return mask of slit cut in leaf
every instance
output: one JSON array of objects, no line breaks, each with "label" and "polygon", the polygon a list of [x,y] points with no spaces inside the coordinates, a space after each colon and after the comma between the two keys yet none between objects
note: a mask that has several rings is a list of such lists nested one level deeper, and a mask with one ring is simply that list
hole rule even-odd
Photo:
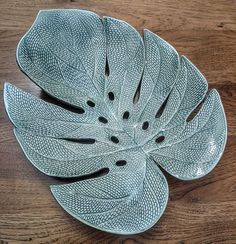
[{"label": "slit cut in leaf", "polygon": [[[29,161],[42,172],[48,175],[69,180],[67,184],[50,186],[56,200],[68,213],[89,226],[112,233],[131,234],[143,232],[155,224],[163,214],[168,200],[168,184],[159,166],[178,179],[189,180],[196,179],[209,173],[217,164],[223,153],[227,137],[225,113],[218,92],[214,89],[206,95],[208,87],[206,80],[197,68],[184,56],[180,56],[173,47],[161,38],[148,30],[144,30],[144,41],[134,28],[125,22],[109,17],[104,17],[102,21],[95,13],[83,10],[52,10],[48,11],[40,11],[34,24],[21,40],[17,48],[17,60],[21,70],[47,93],[59,100],[83,110],[83,115],[70,111],[65,108],[43,101],[23,91],[8,83],[4,85],[4,101],[7,113],[14,126],[15,135]],[[201,101],[202,105],[192,119],[187,118]],[[96,173],[105,168],[105,174]]]},{"label": "slit cut in leaf", "polygon": [[166,106],[169,96],[167,96],[167,97],[163,103],[158,110],[155,116],[155,118],[160,118],[163,113],[164,110]]},{"label": "slit cut in leaf", "polygon": [[64,178],[54,177],[60,182],[58,183],[68,184],[75,183],[75,182],[87,180],[101,177],[107,175],[109,172],[109,168],[103,168],[99,170],[90,174],[85,175],[77,177]]},{"label": "slit cut in leaf", "polygon": [[91,144],[95,143],[95,140],[90,138],[61,138],[64,140],[77,143],[86,144]]},{"label": "slit cut in leaf", "polygon": [[61,100],[57,99],[54,98],[42,90],[40,96],[40,98],[52,104],[54,104],[74,113],[81,114],[82,114],[86,111],[81,107],[74,106]]},{"label": "slit cut in leaf", "polygon": [[105,75],[108,76],[109,76],[110,72],[108,61],[108,59],[106,56],[106,60],[105,71]]},{"label": "slit cut in leaf", "polygon": [[133,99],[133,103],[136,104],[138,101],[140,96],[141,88],[142,81],[143,77],[143,73],[142,71],[142,76],[141,77],[137,88],[134,95]]},{"label": "slit cut in leaf", "polygon": [[197,107],[193,109],[193,110],[186,119],[186,122],[189,122],[193,120],[196,115],[197,115],[201,108],[203,104],[203,101],[201,101]]}]

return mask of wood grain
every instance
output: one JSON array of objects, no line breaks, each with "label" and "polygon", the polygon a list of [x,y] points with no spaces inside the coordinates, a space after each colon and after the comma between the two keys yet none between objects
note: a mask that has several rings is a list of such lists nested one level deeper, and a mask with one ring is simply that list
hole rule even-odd
[{"label": "wood grain", "polygon": [[123,236],[108,234],[86,226],[65,213],[53,198],[49,190],[49,185],[62,183],[60,180],[45,176],[35,169],[28,161],[23,154],[13,135],[12,126],[6,115],[1,101],[0,114],[0,243],[124,243],[236,243],[236,57],[236,0],[202,1],[198,0],[186,1],[182,0],[148,1],[138,0],[134,1],[122,0],[107,1],[97,0],[74,0],[68,1],[64,0],[24,0],[6,1],[0,0],[0,71],[1,93],[0,97],[2,101],[2,90],[4,81],[9,81],[32,94],[45,98],[45,96],[36,85],[31,82],[19,69],[15,61],[15,50],[18,42],[22,36],[31,25],[39,9],[62,8],[80,8],[95,11],[101,16],[108,15],[127,21],[142,33],[144,28],[150,29],[168,41],[182,54],[186,56],[201,70],[208,80],[210,88],[218,89],[222,98],[228,121],[228,140],[224,155],[220,162],[213,172],[201,179],[189,182],[179,181],[166,174],[170,189],[170,198],[167,209],[159,222],[151,229],[141,234],[129,236]]}]

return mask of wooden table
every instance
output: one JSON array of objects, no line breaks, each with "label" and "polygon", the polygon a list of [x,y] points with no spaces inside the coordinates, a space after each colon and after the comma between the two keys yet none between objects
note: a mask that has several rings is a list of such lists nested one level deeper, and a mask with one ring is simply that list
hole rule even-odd
[{"label": "wooden table", "polygon": [[49,185],[60,183],[60,181],[44,175],[34,168],[28,161],[21,150],[13,135],[12,126],[5,112],[1,101],[0,128],[0,243],[19,243],[23,242],[46,243],[150,243],[236,243],[236,0],[202,1],[198,0],[186,1],[182,0],[136,1],[119,0],[111,1],[73,0],[69,1],[63,0],[20,0],[8,1],[0,0],[0,64],[1,100],[4,81],[9,81],[32,94],[45,97],[37,86],[30,81],[19,69],[15,61],[16,46],[21,37],[31,25],[39,9],[66,8],[80,8],[92,10],[102,16],[107,15],[127,21],[141,32],[146,28],[156,33],[176,47],[179,53],[185,55],[201,70],[208,80],[210,87],[218,89],[222,98],[228,121],[228,140],[224,155],[219,164],[212,173],[201,179],[188,182],[180,181],[166,174],[170,189],[170,197],[167,209],[159,222],[151,229],[141,234],[129,236],[122,236],[105,233],[86,226],[70,216],[59,206],[52,196],[49,190]]}]

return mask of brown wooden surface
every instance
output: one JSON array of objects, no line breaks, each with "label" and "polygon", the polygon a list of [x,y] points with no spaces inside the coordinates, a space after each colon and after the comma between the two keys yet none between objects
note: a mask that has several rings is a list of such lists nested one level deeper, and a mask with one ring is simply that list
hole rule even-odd
[{"label": "brown wooden surface", "polygon": [[200,1],[170,0],[148,1],[138,0],[134,1],[122,0],[109,1],[75,0],[68,1],[64,0],[18,0],[12,1],[0,0],[0,64],[1,100],[3,84],[6,80],[35,95],[43,97],[40,89],[27,78],[19,69],[15,61],[15,52],[17,43],[32,23],[39,9],[62,8],[80,8],[87,9],[97,12],[100,16],[107,15],[122,19],[128,22],[142,33],[143,28],[149,29],[162,37],[175,46],[179,53],[187,56],[202,72],[207,78],[211,88],[217,88],[221,95],[227,116],[228,126],[228,140],[225,152],[220,162],[213,172],[201,179],[189,182],[179,181],[166,174],[170,189],[170,197],[168,206],[162,218],[154,227],[142,234],[127,236],[112,235],[91,228],[81,223],[70,216],[56,203],[49,190],[49,185],[60,183],[60,181],[44,175],[37,170],[31,165],[23,154],[13,135],[12,126],[5,112],[1,101],[0,124],[0,243],[19,243],[23,242],[50,243],[138,243],[236,243],[236,4],[236,0]]}]

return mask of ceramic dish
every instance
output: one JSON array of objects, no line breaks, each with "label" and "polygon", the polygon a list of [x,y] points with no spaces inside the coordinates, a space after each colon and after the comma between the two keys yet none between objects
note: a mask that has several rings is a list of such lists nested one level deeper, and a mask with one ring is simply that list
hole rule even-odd
[{"label": "ceramic dish", "polygon": [[176,178],[184,180],[193,180],[208,174],[217,164],[224,150],[227,135],[225,114],[218,92],[213,89],[207,95],[208,87],[207,81],[197,68],[184,56],[180,56],[172,46],[155,34],[148,30],[144,30],[144,40],[133,27],[123,21],[108,17],[99,18],[95,13],[82,10],[51,10],[49,11],[40,11],[33,25],[21,40],[17,49],[17,61],[22,71],[48,94],[74,107],[73,112],[41,100],[6,82],[4,90],[4,98],[6,110],[14,126],[14,133],[26,156],[33,165],[46,175],[67,178],[86,176],[87,180],[81,180],[68,184],[51,186],[51,190],[58,203],[70,214],[84,223],[98,229],[109,232],[123,234],[132,234],[145,231],[155,224],[164,212],[168,199],[168,185],[160,167]]}]

